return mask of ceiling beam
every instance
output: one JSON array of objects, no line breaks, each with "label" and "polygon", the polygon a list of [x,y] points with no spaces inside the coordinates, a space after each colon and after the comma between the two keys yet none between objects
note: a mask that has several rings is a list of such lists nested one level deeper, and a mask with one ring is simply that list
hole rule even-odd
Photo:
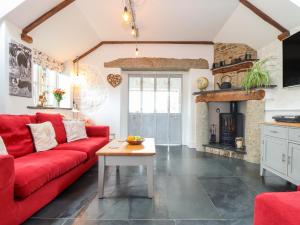
[{"label": "ceiling beam", "polygon": [[266,22],[268,23],[280,31],[281,33],[278,37],[279,40],[282,40],[290,36],[290,32],[284,27],[276,21],[259,9],[247,0],[240,0],[240,4],[241,3]]},{"label": "ceiling beam", "polygon": [[77,62],[91,53],[103,45],[125,44],[173,44],[192,45],[212,45],[215,43],[211,41],[102,41],[72,61],[75,63]]},{"label": "ceiling beam", "polygon": [[32,37],[31,37],[27,34],[30,32],[48,19],[53,16],[60,11],[75,1],[76,0],[63,0],[63,1],[39,17],[27,26],[22,30],[21,39],[26,42],[28,43],[32,43],[33,41]]}]

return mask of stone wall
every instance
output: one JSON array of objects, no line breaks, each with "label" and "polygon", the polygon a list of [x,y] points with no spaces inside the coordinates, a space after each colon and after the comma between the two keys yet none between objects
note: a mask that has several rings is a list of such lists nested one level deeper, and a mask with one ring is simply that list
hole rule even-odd
[{"label": "stone wall", "polygon": [[[247,45],[243,44],[231,43],[216,43],[214,46],[214,63],[218,63],[221,61],[225,61],[225,64],[230,64],[232,60],[239,58],[243,59],[244,60],[246,52],[247,53],[251,54],[251,56],[252,60],[257,58],[257,51]],[[222,77],[227,75],[231,77],[231,78],[231,82],[233,87],[237,88],[241,87],[241,83],[246,73],[244,69],[240,71],[236,71],[232,72],[215,74],[214,77],[214,86],[215,90],[219,89],[217,83],[221,83],[221,81]],[[223,81],[229,81],[230,79],[228,78],[227,78]]]},{"label": "stone wall", "polygon": [[264,115],[265,102],[261,100],[249,100],[246,105],[245,120],[245,145],[246,147],[247,155],[245,155],[245,160],[249,162],[256,163],[260,163],[260,152],[261,128],[260,130],[261,125],[264,120]]},{"label": "stone wall", "polygon": [[251,54],[253,59],[256,59],[257,57],[257,51],[247,45],[243,44],[233,43],[217,43],[215,44],[214,45],[214,62],[217,63],[215,62],[225,61],[226,64],[230,64],[232,59],[240,58],[244,59],[245,53],[249,53]]},{"label": "stone wall", "polygon": [[204,102],[200,102],[196,103],[196,147],[198,151],[205,151],[205,149],[203,146],[203,145],[208,143],[209,141],[209,126],[208,107],[208,103]]}]

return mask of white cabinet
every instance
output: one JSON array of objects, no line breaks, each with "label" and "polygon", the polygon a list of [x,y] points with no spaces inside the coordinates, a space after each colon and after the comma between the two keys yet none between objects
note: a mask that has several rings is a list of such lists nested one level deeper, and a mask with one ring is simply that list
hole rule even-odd
[{"label": "white cabinet", "polygon": [[264,164],[269,167],[284,175],[288,174],[287,173],[287,165],[286,160],[287,162],[287,150],[288,146],[287,141],[282,139],[267,136],[265,137],[264,146]]},{"label": "white cabinet", "polygon": [[296,144],[290,143],[289,147],[288,160],[288,177],[294,180],[299,181],[300,181],[300,144]]},{"label": "white cabinet", "polygon": [[267,170],[281,177],[294,184],[299,185],[300,183],[300,128],[291,127],[287,126],[264,124],[262,127],[262,132],[261,171],[261,175],[264,176],[264,170]]}]

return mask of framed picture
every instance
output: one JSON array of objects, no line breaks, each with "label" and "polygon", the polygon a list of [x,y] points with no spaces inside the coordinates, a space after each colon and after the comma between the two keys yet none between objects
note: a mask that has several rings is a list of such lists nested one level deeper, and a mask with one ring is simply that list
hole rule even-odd
[{"label": "framed picture", "polygon": [[10,95],[23,97],[32,98],[32,54],[31,49],[19,43],[12,41],[9,45],[9,93]]}]

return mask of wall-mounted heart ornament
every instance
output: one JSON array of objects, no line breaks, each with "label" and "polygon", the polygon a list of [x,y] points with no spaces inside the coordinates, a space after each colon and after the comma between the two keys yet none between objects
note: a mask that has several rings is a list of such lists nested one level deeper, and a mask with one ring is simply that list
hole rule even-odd
[{"label": "wall-mounted heart ornament", "polygon": [[120,85],[122,81],[122,79],[121,75],[117,74],[110,74],[107,76],[107,80],[111,86],[115,87],[114,88]]}]

